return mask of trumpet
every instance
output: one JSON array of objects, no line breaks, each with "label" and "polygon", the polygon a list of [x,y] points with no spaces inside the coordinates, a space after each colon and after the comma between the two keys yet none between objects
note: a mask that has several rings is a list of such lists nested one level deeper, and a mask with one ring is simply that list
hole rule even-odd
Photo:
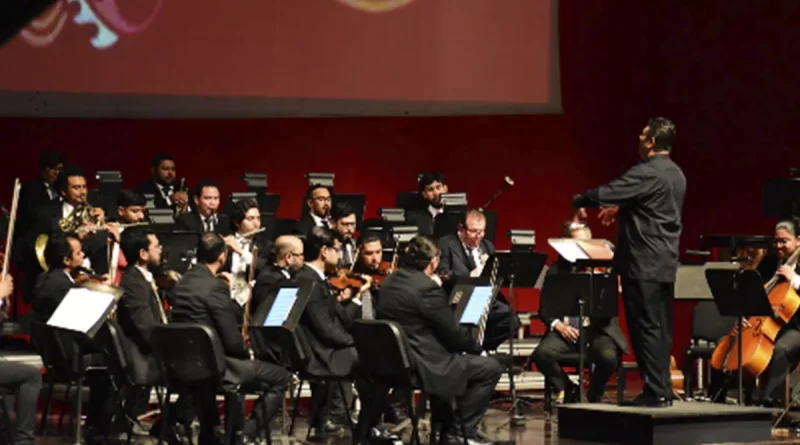
[{"label": "trumpet", "polygon": [[189,208],[188,195],[188,188],[185,184],[185,176],[181,180],[180,185],[177,192],[182,192],[186,193],[187,197],[187,201],[185,205],[181,205],[175,204],[174,217],[176,218],[188,212]]}]

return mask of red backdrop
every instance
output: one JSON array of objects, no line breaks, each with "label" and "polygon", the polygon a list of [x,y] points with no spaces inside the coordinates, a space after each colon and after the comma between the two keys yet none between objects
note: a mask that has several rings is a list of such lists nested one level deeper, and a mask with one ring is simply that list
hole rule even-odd
[{"label": "red backdrop", "polygon": [[[193,181],[205,176],[216,176],[226,192],[241,189],[240,172],[262,170],[269,174],[271,189],[284,195],[280,213],[295,218],[306,183],[302,175],[309,171],[335,171],[338,191],[367,193],[369,215],[378,207],[393,206],[396,192],[413,188],[416,172],[441,169],[447,176],[452,190],[466,192],[477,206],[492,194],[507,174],[518,184],[495,204],[500,216],[499,247],[509,247],[503,231],[508,228],[536,228],[539,243],[546,251],[546,238],[557,234],[560,222],[568,215],[570,196],[584,188],[613,177],[635,161],[636,138],[649,115],[666,115],[677,122],[679,139],[674,156],[685,171],[688,181],[682,249],[696,247],[701,234],[719,232],[770,233],[773,221],[763,216],[760,196],[763,179],[786,174],[787,167],[800,164],[800,153],[794,148],[794,125],[799,116],[793,105],[800,100],[800,86],[790,77],[800,69],[797,57],[800,29],[792,26],[799,5],[789,1],[755,5],[747,1],[709,1],[698,4],[665,0],[617,3],[600,0],[560,0],[559,29],[564,115],[547,115],[443,118],[374,118],[187,121],[0,119],[0,143],[9,157],[0,167],[0,176],[9,191],[13,175],[31,176],[41,148],[60,148],[89,171],[104,168],[121,168],[129,185],[146,178],[151,154],[166,150],[177,156],[180,173]],[[692,303],[676,303],[674,351],[680,360],[688,338]],[[533,310],[539,305],[535,295],[521,293],[519,310]],[[596,227],[596,235],[613,238],[613,230]]]}]

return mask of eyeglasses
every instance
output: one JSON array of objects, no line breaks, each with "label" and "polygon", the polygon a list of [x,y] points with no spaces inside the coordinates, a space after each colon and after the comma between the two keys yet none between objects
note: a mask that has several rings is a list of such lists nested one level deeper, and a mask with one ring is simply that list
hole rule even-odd
[{"label": "eyeglasses", "polygon": [[485,229],[478,229],[470,228],[466,228],[465,231],[471,235],[479,235],[485,233]]}]

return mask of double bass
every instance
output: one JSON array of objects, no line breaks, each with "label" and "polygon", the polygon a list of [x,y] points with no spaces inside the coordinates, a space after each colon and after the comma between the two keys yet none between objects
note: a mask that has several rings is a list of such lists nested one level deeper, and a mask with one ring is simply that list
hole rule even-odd
[{"label": "double bass", "polygon": [[[734,372],[738,371],[740,359],[737,344],[741,334],[742,350],[741,364],[742,370],[748,377],[755,378],[765,371],[771,360],[774,351],[776,339],[780,330],[795,314],[800,306],[800,297],[790,283],[783,279],[776,273],[764,286],[774,312],[773,316],[756,316],[748,317],[744,323],[740,335],[738,327],[734,328],[731,333],[722,338],[713,353],[711,360],[712,368],[729,372]],[[800,257],[800,248],[797,248],[784,264],[792,267],[796,266]]]}]

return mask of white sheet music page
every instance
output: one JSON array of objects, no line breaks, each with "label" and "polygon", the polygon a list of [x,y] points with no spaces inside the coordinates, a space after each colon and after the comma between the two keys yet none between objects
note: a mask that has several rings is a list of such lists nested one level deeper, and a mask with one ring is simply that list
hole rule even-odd
[{"label": "white sheet music page", "polygon": [[574,239],[568,238],[552,238],[548,240],[548,244],[556,250],[563,258],[572,263],[578,260],[588,260],[589,258],[587,254],[578,245]]},{"label": "white sheet music page", "polygon": [[69,291],[46,324],[50,326],[83,333],[87,333],[101,318],[105,317],[106,311],[114,302],[114,295],[84,288],[74,288]]}]

